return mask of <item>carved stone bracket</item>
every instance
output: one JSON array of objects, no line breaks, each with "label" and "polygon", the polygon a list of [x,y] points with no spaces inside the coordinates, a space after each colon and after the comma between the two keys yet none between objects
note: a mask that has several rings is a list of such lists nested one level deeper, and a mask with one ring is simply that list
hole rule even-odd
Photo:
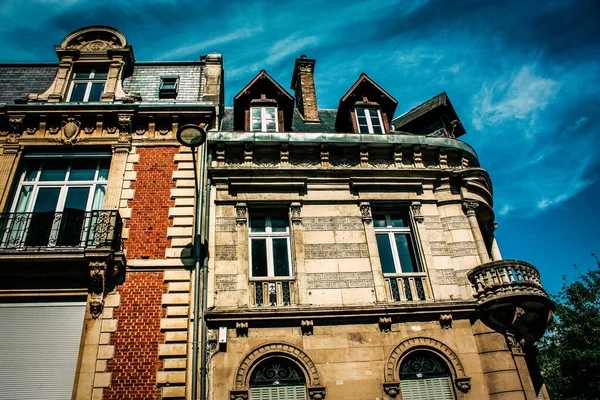
[{"label": "carved stone bracket", "polygon": [[101,314],[103,310],[106,278],[107,263],[104,261],[91,261],[89,265],[90,269],[91,290],[90,299],[90,312],[93,319],[97,319]]},{"label": "carved stone bracket", "polygon": [[421,223],[424,221],[424,217],[422,213],[422,206],[421,202],[415,201],[411,203],[411,208],[413,213],[413,217],[416,223]]},{"label": "carved stone bracket", "polygon": [[248,337],[248,322],[244,321],[239,321],[241,322],[236,322],[236,333],[237,337]]},{"label": "carved stone bracket", "polygon": [[246,400],[249,398],[249,394],[248,390],[234,390],[230,391],[230,399],[233,400]]},{"label": "carved stone bracket", "polygon": [[444,329],[451,329],[452,327],[452,323],[453,319],[452,314],[441,314],[440,317],[439,322],[440,320],[440,326]]},{"label": "carved stone bracket", "polygon": [[392,318],[390,317],[382,317],[380,318],[379,319],[379,327],[382,332],[391,332]]},{"label": "carved stone bracket", "polygon": [[475,211],[479,206],[479,202],[470,200],[467,200],[463,202],[463,207],[467,216],[474,216],[476,211]]},{"label": "carved stone bracket", "polygon": [[505,335],[508,346],[512,353],[513,354],[521,355],[524,354],[523,348],[524,346],[524,339],[520,337],[520,336],[513,332],[507,331]]},{"label": "carved stone bracket", "polygon": [[329,150],[327,144],[322,144],[321,147],[320,154],[321,164],[324,168],[330,166],[329,159],[330,153],[329,155]]},{"label": "carved stone bracket", "polygon": [[292,202],[290,207],[292,224],[295,225],[300,225],[302,224],[302,220],[301,211],[302,206],[300,202]]},{"label": "carved stone bracket", "polygon": [[23,115],[12,115],[9,117],[9,121],[10,131],[13,133],[19,134],[20,135],[23,131],[24,122],[25,116]]},{"label": "carved stone bracket", "polygon": [[383,387],[386,395],[391,398],[396,398],[400,392],[400,387],[399,382],[391,382],[389,383],[384,383]]},{"label": "carved stone bracket", "polygon": [[301,323],[301,329],[302,335],[307,336],[313,335],[313,330],[314,324],[313,320],[302,320]]},{"label": "carved stone bracket", "polygon": [[247,166],[248,165],[252,164],[253,160],[253,148],[252,143],[246,143],[244,147],[244,162]]},{"label": "carved stone bracket", "polygon": [[423,159],[421,147],[419,146],[415,146],[413,152],[413,159],[414,167],[417,168],[422,168],[424,167],[423,163]]},{"label": "carved stone bracket", "polygon": [[245,203],[236,203],[235,207],[236,209],[236,221],[237,225],[242,226],[246,225],[247,223],[247,204]]},{"label": "carved stone bracket", "polygon": [[359,210],[360,208],[361,215],[363,222],[368,225],[372,223],[372,217],[370,203],[368,202],[361,202],[359,205]]},{"label": "carved stone bracket", "polygon": [[133,114],[119,114],[118,117],[119,133],[119,137],[118,142],[130,142],[132,137],[131,133],[133,124]]},{"label": "carved stone bracket", "polygon": [[369,165],[369,154],[368,147],[365,143],[360,146],[360,165],[363,167],[368,167]]},{"label": "carved stone bracket", "polygon": [[324,400],[326,397],[326,391],[325,387],[310,387],[308,391],[309,391],[309,399],[312,400]]},{"label": "carved stone bracket", "polygon": [[225,144],[224,142],[219,142],[218,144],[217,142],[216,153],[216,160],[218,165],[224,165],[225,161],[225,157],[226,153]]},{"label": "carved stone bracket", "polygon": [[463,377],[461,378],[456,378],[455,380],[455,384],[456,386],[461,392],[466,393],[470,391],[471,387],[471,378],[469,377]]},{"label": "carved stone bracket", "polygon": [[287,143],[282,143],[280,149],[280,163],[286,165],[290,164],[289,163],[289,157],[290,153],[289,151],[289,147]]}]

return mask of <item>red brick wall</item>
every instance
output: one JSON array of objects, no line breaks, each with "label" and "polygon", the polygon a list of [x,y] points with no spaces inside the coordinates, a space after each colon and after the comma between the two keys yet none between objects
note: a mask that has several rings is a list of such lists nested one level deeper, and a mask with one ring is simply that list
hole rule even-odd
[{"label": "red brick wall", "polygon": [[113,359],[109,361],[107,371],[112,373],[111,385],[104,392],[104,400],[123,399],[161,399],[160,390],[156,385],[156,376],[158,371],[162,369],[162,362],[158,357],[158,345],[164,342],[164,336],[160,329],[160,319],[165,316],[165,311],[161,305],[163,293],[167,292],[167,285],[163,280],[163,272],[134,272],[128,271],[125,282],[117,288],[121,295],[120,306],[114,309],[114,318],[118,320],[117,331],[111,334],[110,342],[115,346],[115,354]]},{"label": "red brick wall", "polygon": [[125,224],[129,229],[129,238],[124,242],[128,260],[145,258],[154,259],[165,259],[165,250],[172,245],[167,237],[167,228],[172,225],[169,216],[169,208],[175,204],[170,195],[170,189],[174,188],[175,184],[172,178],[173,172],[177,167],[174,161],[174,155],[178,152],[178,148],[172,147],[137,148],[140,159],[134,168],[137,173],[136,180],[132,182],[131,189],[135,190],[134,198],[127,203],[132,210],[131,217]]}]

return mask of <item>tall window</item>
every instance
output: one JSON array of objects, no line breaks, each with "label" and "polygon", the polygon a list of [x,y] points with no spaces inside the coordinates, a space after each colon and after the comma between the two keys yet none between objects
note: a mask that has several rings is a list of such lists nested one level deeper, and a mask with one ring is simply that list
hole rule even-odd
[{"label": "tall window", "polygon": [[400,369],[400,386],[403,400],[455,400],[455,397],[450,373],[446,364],[440,357],[430,351],[418,350],[409,355],[402,361]]},{"label": "tall window", "polygon": [[277,107],[251,107],[251,131],[274,132],[278,131],[277,111]]},{"label": "tall window", "polygon": [[388,280],[392,298],[397,301],[404,300],[425,300],[426,296],[424,284],[425,275],[417,259],[409,219],[408,212],[402,213],[378,213],[373,214],[373,220],[380,260],[384,276]]},{"label": "tall window", "polygon": [[8,222],[11,226],[6,230],[11,236],[2,238],[4,247],[39,246],[74,246],[79,245],[82,235],[87,212],[101,209],[104,201],[110,161],[109,157],[86,154],[85,157],[59,157],[32,155],[26,158],[20,172],[18,185],[15,198],[11,207],[11,218]]},{"label": "tall window", "polygon": [[295,362],[283,357],[276,356],[270,357],[262,361],[253,369],[250,379],[250,400],[290,399],[299,400],[306,400],[306,386],[304,374],[299,366]]},{"label": "tall window", "polygon": [[108,73],[108,69],[79,69],[75,71],[71,86],[69,101],[74,102],[92,102],[101,100],[105,85]]},{"label": "tall window", "polygon": [[271,305],[269,306],[290,305],[292,297],[292,277],[289,224],[287,214],[270,214],[268,215],[258,215],[250,217],[249,241],[250,251],[250,277],[254,300],[256,306]]},{"label": "tall window", "polygon": [[382,122],[381,115],[379,110],[374,108],[356,108],[355,110],[359,131],[359,133],[374,133],[379,134],[383,133],[383,127]]}]

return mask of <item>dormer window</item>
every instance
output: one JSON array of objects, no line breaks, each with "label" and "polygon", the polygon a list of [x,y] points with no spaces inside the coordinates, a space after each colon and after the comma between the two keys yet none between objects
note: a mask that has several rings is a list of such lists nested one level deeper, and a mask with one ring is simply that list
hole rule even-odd
[{"label": "dormer window", "polygon": [[75,71],[72,82],[69,98],[69,102],[90,102],[101,101],[108,73],[107,69],[99,69],[79,69]]},{"label": "dormer window", "polygon": [[277,132],[278,121],[277,120],[277,107],[251,107],[251,130],[257,132]]},{"label": "dormer window", "polygon": [[375,108],[356,108],[355,111],[359,133],[363,133],[380,134],[384,133],[382,121],[381,114],[379,110]]},{"label": "dormer window", "polygon": [[161,82],[159,92],[159,98],[176,98],[178,90],[178,86],[179,76],[161,76]]}]

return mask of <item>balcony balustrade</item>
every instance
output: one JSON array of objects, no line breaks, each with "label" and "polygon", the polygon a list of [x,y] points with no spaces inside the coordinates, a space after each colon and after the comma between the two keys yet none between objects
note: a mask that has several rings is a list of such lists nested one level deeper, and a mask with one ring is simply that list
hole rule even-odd
[{"label": "balcony balustrade", "polygon": [[250,284],[251,300],[251,304],[258,307],[265,306],[288,306],[296,303],[296,291],[295,282],[293,277],[279,277],[275,278],[251,278]]},{"label": "balcony balustrade", "polygon": [[427,292],[426,279],[425,273],[405,273],[401,274],[386,274],[385,277],[386,290],[389,298],[395,301],[422,301],[426,300],[430,297]]}]

